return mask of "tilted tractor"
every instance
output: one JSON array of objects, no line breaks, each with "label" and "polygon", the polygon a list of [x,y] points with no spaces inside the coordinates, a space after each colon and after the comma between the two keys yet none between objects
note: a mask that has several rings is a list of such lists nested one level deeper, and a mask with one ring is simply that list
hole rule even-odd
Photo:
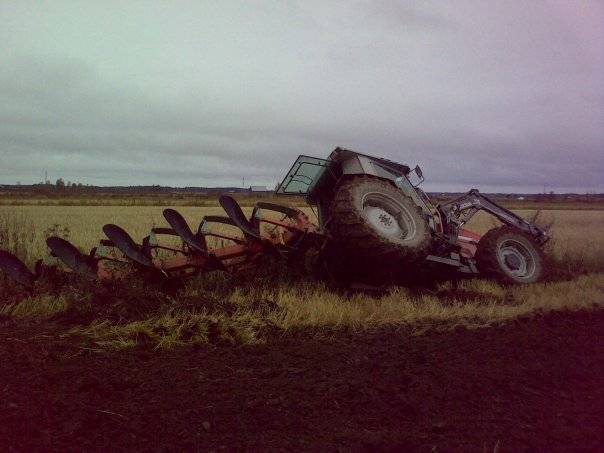
[{"label": "tilted tractor", "polygon": [[[280,257],[291,266],[346,284],[362,283],[377,284],[392,282],[431,266],[446,267],[457,272],[484,275],[508,283],[531,283],[539,280],[544,272],[542,248],[549,238],[546,232],[492,201],[474,189],[454,200],[435,205],[418,186],[424,179],[420,169],[336,147],[327,159],[299,156],[276,191],[277,195],[303,196],[316,214],[318,224],[312,223],[307,214],[296,208],[263,202],[257,204],[248,219],[234,198],[224,195],[218,199],[227,216],[204,216],[197,229],[192,230],[180,213],[166,208],[163,213],[169,227],[154,228],[139,244],[118,225],[108,224],[103,227],[106,238],[86,255],[62,237],[51,237],[46,240],[51,257],[37,262],[34,272],[8,251],[0,251],[0,269],[11,278],[28,287],[35,287],[38,277],[48,272],[66,271],[91,279],[125,278],[134,273],[153,279],[180,279],[218,270],[235,273],[258,265],[263,258]],[[482,236],[462,227],[481,209],[499,219],[503,225],[492,229]],[[158,240],[164,236],[174,236],[181,244],[176,245]],[[220,241],[219,247],[210,245]]]}]

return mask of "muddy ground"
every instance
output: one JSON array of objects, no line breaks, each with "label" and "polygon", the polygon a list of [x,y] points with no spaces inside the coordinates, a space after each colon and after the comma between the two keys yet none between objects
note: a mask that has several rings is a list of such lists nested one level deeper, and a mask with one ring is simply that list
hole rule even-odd
[{"label": "muddy ground", "polygon": [[52,325],[22,326],[6,320],[0,326],[0,447],[5,451],[64,450],[150,450],[157,451],[208,450],[276,450],[433,451],[604,450],[604,310],[588,312],[558,313],[520,320],[499,327],[412,336],[407,329],[381,329],[363,333],[339,332],[328,337],[307,331],[286,335],[274,333],[263,346],[231,347],[206,346],[161,352],[143,348],[119,353],[108,353],[87,349],[73,340],[61,340]]}]

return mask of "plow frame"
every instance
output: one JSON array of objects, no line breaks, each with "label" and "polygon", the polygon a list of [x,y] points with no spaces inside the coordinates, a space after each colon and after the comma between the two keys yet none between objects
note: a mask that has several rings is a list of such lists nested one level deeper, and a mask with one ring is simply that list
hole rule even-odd
[{"label": "plow frame", "polygon": [[[281,253],[296,251],[301,240],[309,233],[316,233],[316,228],[301,210],[269,203],[258,203],[254,208],[250,220],[246,219],[238,204],[233,198],[224,196],[219,200],[231,216],[204,216],[196,231],[195,237],[202,238],[206,250],[200,250],[190,246],[180,233],[173,228],[152,228],[153,240],[151,235],[144,238],[141,248],[151,260],[152,266],[139,262],[135,256],[129,256],[128,251],[117,241],[104,241],[104,245],[114,247],[124,254],[127,260],[116,259],[105,255],[96,257],[99,267],[99,278],[107,277],[116,278],[115,273],[109,276],[103,261],[140,265],[144,269],[158,272],[168,278],[176,276],[180,278],[197,275],[216,270],[231,272],[245,268],[259,255],[268,251],[275,251]],[[179,237],[184,247],[180,250],[157,243],[157,235],[169,235]],[[243,236],[214,231],[209,227],[213,222],[238,228],[243,232]],[[232,242],[232,244],[208,250],[205,237],[214,237]],[[262,210],[283,213],[283,218],[279,220],[262,215]],[[156,257],[156,250],[165,250],[174,254],[170,257]],[[274,227],[268,236],[261,234],[264,225]],[[286,218],[293,220],[288,222]]]},{"label": "plow frame", "polygon": [[[298,209],[265,202],[256,203],[249,221],[236,200],[229,196],[221,196],[219,201],[228,216],[204,216],[193,234],[183,216],[173,209],[164,209],[164,216],[172,228],[156,227],[139,244],[124,230],[117,225],[107,224],[102,228],[108,239],[101,239],[98,246],[83,254],[72,244],[60,237],[49,237],[46,241],[55,263],[47,264],[40,260],[36,263],[36,271],[32,272],[16,257],[7,251],[0,251],[0,267],[14,280],[27,287],[32,287],[38,277],[58,261],[64,271],[81,275],[87,278],[100,280],[125,278],[135,272],[142,272],[152,279],[188,278],[217,270],[232,273],[251,266],[260,255],[271,253],[286,257],[301,251],[307,244],[307,238],[313,241],[323,238],[306,214]],[[181,249],[162,244],[158,237],[164,235],[181,238]],[[206,237],[213,237],[229,241],[230,244],[214,248],[208,248]],[[238,228],[242,234],[216,231],[210,226],[215,223]],[[265,215],[266,210],[282,215],[280,219]],[[160,251],[170,252],[171,256],[160,256]]]}]

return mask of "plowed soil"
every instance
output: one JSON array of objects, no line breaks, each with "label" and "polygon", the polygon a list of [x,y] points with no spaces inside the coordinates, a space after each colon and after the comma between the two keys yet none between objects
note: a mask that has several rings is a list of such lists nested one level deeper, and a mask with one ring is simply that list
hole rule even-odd
[{"label": "plowed soil", "polygon": [[341,331],[328,335],[305,331],[270,336],[264,346],[230,347],[207,346],[163,352],[143,348],[117,353],[90,350],[73,340],[60,339],[52,325],[19,325],[6,321],[0,325],[0,449],[5,451],[130,450],[174,451],[217,450],[472,451],[567,450],[604,451],[604,311],[554,313],[497,327],[413,336],[407,329],[381,329],[360,333]]}]

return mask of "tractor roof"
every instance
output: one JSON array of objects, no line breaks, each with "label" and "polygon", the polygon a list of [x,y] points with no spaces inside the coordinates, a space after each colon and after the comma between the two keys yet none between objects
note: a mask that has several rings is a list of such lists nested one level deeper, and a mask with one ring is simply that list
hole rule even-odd
[{"label": "tractor roof", "polygon": [[406,175],[410,173],[410,167],[404,164],[399,163],[383,158],[373,156],[342,148],[338,147],[329,155],[328,159],[332,161],[339,162],[352,158],[358,155],[366,157],[378,162],[382,166],[393,170],[397,173],[402,173]]}]

